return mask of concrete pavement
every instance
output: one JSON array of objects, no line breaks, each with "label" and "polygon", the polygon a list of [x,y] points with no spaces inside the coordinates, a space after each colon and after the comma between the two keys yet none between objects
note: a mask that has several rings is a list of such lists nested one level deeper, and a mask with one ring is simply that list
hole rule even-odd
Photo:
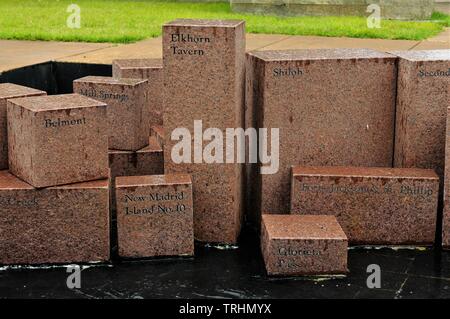
[{"label": "concrete pavement", "polygon": [[[29,65],[51,61],[82,63],[111,64],[114,59],[123,58],[162,58],[162,49],[161,36],[131,44],[88,43],[56,42],[0,40],[0,73],[9,70]],[[247,34],[247,50],[303,49],[324,48],[370,48],[384,51],[397,50],[446,49],[450,49],[450,28],[447,28],[444,32],[433,38],[421,41],[372,39],[345,38],[308,36],[271,35],[265,34]]]}]

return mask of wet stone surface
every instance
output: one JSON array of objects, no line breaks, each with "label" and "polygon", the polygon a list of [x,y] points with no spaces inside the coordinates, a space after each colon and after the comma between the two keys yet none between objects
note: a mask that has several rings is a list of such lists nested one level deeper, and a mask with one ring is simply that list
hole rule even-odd
[{"label": "wet stone surface", "polygon": [[[394,250],[386,248],[369,250],[363,249],[349,249],[348,267],[350,272],[346,277],[333,279],[321,278],[271,278],[267,276],[259,247],[259,243],[254,234],[245,233],[238,249],[226,250],[196,246],[196,257],[192,259],[183,259],[175,258],[143,261],[123,262],[105,266],[95,266],[82,271],[82,289],[68,289],[66,285],[67,275],[66,268],[34,269],[12,269],[0,271],[0,296],[12,298],[108,298],[112,299],[121,298],[397,298],[401,299],[414,298],[450,298],[450,252],[443,252],[432,250]],[[381,289],[369,289],[366,284],[368,275],[367,268],[371,263],[381,266]]]}]

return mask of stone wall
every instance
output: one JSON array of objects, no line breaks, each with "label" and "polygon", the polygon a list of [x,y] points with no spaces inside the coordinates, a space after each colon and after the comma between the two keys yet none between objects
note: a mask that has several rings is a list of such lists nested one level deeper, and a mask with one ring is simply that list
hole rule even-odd
[{"label": "stone wall", "polygon": [[367,8],[371,4],[379,4],[381,8],[381,17],[387,19],[400,19],[417,20],[430,19],[434,6],[434,0],[337,0],[230,0],[233,11],[250,13],[283,15],[290,16],[301,15],[312,16],[340,16],[344,15],[361,16],[368,16]]}]

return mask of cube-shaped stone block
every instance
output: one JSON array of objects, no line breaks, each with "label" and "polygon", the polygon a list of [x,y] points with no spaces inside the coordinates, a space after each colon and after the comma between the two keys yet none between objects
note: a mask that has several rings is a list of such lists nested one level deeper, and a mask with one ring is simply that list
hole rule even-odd
[{"label": "cube-shaped stone block", "polygon": [[148,81],[143,79],[119,79],[111,77],[89,76],[73,81],[73,91],[108,104],[108,113],[107,117],[108,121],[109,143],[108,145],[109,149],[127,150],[134,151],[138,150],[144,147],[148,144],[149,129],[147,99],[147,85]]},{"label": "cube-shaped stone block", "polygon": [[107,104],[76,94],[30,97],[8,100],[8,133],[9,155],[9,168],[12,173],[37,188],[101,179],[109,176],[107,147],[108,141],[106,116],[107,112]]},{"label": "cube-shaped stone block", "polygon": [[345,274],[347,271],[347,252],[348,244],[347,237],[334,216],[290,215],[268,214],[262,215],[261,236],[261,248],[267,272],[270,275],[282,275],[286,276],[303,275],[322,275]]},{"label": "cube-shaped stone block", "polygon": [[190,256],[194,254],[192,184],[190,176],[184,174],[116,177],[116,200],[119,255],[123,257],[138,257],[171,256],[179,255]]}]

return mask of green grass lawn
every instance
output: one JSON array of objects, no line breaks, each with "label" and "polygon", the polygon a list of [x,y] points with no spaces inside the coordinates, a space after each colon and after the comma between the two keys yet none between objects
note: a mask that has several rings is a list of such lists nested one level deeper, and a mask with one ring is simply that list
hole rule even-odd
[{"label": "green grass lawn", "polygon": [[[62,0],[58,1],[30,0],[0,0],[0,39],[6,39],[75,41],[92,42],[113,42],[122,43],[133,42],[147,38],[159,36],[161,32],[161,24],[176,18],[237,19],[244,19],[247,24],[247,31],[253,33],[300,35],[341,36],[360,38],[375,38],[421,40],[437,34],[443,30],[444,26],[450,26],[450,16],[436,12],[433,17],[436,21],[414,22],[382,20],[381,29],[371,29],[367,28],[365,17],[280,17],[232,13],[228,3],[184,3],[170,1],[92,0]],[[70,3],[75,3],[81,7],[81,29],[71,29],[66,26],[66,20],[69,15],[66,10]]]}]

